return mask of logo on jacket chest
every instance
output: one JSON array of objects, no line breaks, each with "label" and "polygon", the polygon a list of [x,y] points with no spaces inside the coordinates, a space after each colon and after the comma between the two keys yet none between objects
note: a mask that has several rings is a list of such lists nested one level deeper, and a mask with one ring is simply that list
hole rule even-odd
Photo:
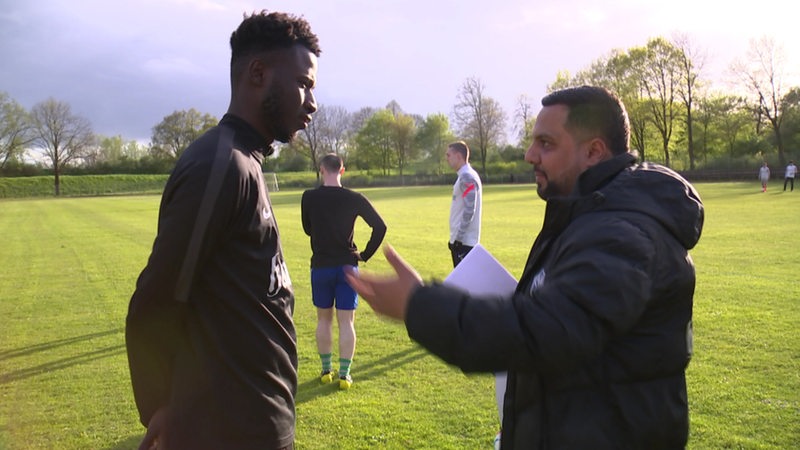
[{"label": "logo on jacket chest", "polygon": [[532,296],[535,291],[544,283],[546,276],[545,270],[541,269],[533,278],[531,282],[529,290],[529,294]]}]

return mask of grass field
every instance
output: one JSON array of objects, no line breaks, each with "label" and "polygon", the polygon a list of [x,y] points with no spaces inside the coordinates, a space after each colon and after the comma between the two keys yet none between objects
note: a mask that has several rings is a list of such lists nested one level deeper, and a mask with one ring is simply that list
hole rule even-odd
[{"label": "grass field", "polygon": [[[0,200],[0,396],[0,449],[135,449],[142,435],[131,395],[124,344],[124,316],[136,277],[146,262],[155,232],[159,196]],[[718,183],[697,185],[706,205],[706,225],[700,243],[692,253],[699,274],[695,302],[695,355],[688,370],[691,423],[690,449],[787,449],[800,447],[800,246],[800,193],[782,193],[774,187],[764,195],[757,183]],[[442,363],[411,342],[400,325],[377,318],[365,304],[357,314],[358,347],[353,367],[354,387],[345,392],[317,384],[318,362],[314,341],[315,315],[310,299],[308,277],[309,243],[300,226],[300,191],[281,191],[272,196],[296,293],[296,313],[300,358],[296,449],[381,448],[489,449],[498,424],[490,375],[466,375]],[[450,186],[364,190],[390,227],[386,239],[428,279],[443,279],[451,268],[446,244]],[[485,186],[482,243],[518,277],[545,210],[532,185]],[[381,254],[361,270],[389,270]],[[360,223],[356,236],[363,246],[367,228]]]}]

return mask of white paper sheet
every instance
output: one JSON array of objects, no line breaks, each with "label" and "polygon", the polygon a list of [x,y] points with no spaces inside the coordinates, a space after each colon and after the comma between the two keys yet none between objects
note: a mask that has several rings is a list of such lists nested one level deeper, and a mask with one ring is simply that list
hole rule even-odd
[{"label": "white paper sheet", "polygon": [[473,295],[509,295],[514,292],[517,282],[507,269],[506,269],[482,246],[478,243],[445,279],[442,283],[462,288]]}]

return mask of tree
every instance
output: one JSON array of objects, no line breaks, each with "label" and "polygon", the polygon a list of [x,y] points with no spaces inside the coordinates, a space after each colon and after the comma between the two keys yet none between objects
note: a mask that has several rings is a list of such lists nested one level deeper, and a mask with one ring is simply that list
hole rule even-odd
[{"label": "tree", "polygon": [[743,99],[735,96],[723,96],[715,99],[715,105],[718,109],[717,114],[715,114],[717,127],[726,146],[730,159],[734,160],[736,144],[741,141],[741,135],[745,134],[748,129],[753,130],[746,125],[752,122],[751,117]]},{"label": "tree", "polygon": [[399,114],[404,114],[404,111],[396,100],[392,100],[386,105],[385,109],[389,110],[395,117]]},{"label": "tree", "polygon": [[646,102],[642,101],[642,89],[636,67],[644,62],[635,60],[636,56],[620,50],[613,50],[606,56],[591,63],[589,67],[578,72],[573,78],[566,72],[560,72],[555,82],[548,87],[548,91],[584,85],[601,86],[616,94],[622,101],[626,108],[631,128],[631,145],[639,154],[642,159],[646,159],[649,113]]},{"label": "tree", "polygon": [[189,145],[207,131],[218,123],[218,119],[207,113],[203,114],[193,108],[188,110],[176,111],[169,115],[164,117],[162,121],[154,127],[151,139],[151,151],[154,157],[176,160]]},{"label": "tree", "polygon": [[9,162],[19,162],[26,147],[32,142],[34,137],[30,117],[28,113],[23,107],[4,92],[0,92],[0,169],[4,169]]},{"label": "tree", "polygon": [[89,150],[83,159],[87,166],[94,167],[102,165],[109,166],[119,165],[125,162],[129,163],[137,161],[147,155],[147,147],[133,140],[125,141],[121,135],[115,136],[96,136],[96,145],[91,146]]},{"label": "tree", "polygon": [[[785,148],[796,149],[800,148],[800,87],[793,87],[784,97],[783,103],[784,107],[784,119],[782,127],[783,135],[787,138],[784,142]],[[796,159],[800,155],[796,155]]]},{"label": "tree", "polygon": [[535,116],[533,113],[533,106],[528,96],[522,93],[517,99],[517,104],[515,112],[515,121],[514,128],[517,133],[518,142],[520,147],[525,148],[530,145],[532,140],[531,135],[535,121]]},{"label": "tree", "polygon": [[457,96],[457,100],[454,110],[454,115],[462,135],[473,147],[477,147],[484,177],[487,177],[486,162],[489,149],[497,146],[503,138],[506,118],[504,111],[498,102],[484,93],[485,87],[479,79],[473,77],[466,79]]},{"label": "tree", "polygon": [[443,173],[442,164],[447,145],[455,139],[450,129],[449,121],[446,115],[438,113],[428,115],[423,121],[416,133],[416,145],[420,150],[424,159],[428,162],[430,166],[435,166],[437,175]]},{"label": "tree", "polygon": [[678,91],[686,110],[687,149],[689,157],[691,171],[695,169],[695,155],[693,130],[694,126],[693,121],[694,97],[698,82],[699,77],[706,59],[690,42],[686,35],[678,35],[672,40],[678,52],[678,56],[681,82],[679,86]]},{"label": "tree", "polygon": [[650,118],[648,104],[643,98],[644,91],[638,76],[638,61],[630,53],[614,50],[610,54],[606,62],[603,74],[607,88],[616,94],[622,100],[628,114],[631,130],[631,147],[638,152],[642,161],[647,159],[648,139],[650,132]]},{"label": "tree", "polygon": [[320,176],[319,169],[319,161],[322,156],[320,148],[321,146],[321,130],[322,126],[320,122],[324,121],[325,109],[323,105],[320,105],[312,120],[303,131],[300,135],[300,139],[296,139],[289,143],[289,148],[296,153],[302,155],[310,160],[311,164],[311,168],[316,174],[317,181]]},{"label": "tree", "polygon": [[695,123],[698,127],[698,132],[699,152],[702,157],[706,163],[709,152],[709,149],[715,137],[712,133],[711,125],[715,115],[716,106],[713,98],[706,97],[699,100],[697,107],[697,111]]},{"label": "tree", "polygon": [[733,63],[732,70],[738,76],[742,86],[750,92],[755,104],[755,112],[760,116],[766,117],[772,129],[781,165],[786,164],[781,128],[783,119],[783,69],[785,65],[785,58],[782,47],[776,44],[772,38],[763,37],[759,40],[752,40],[744,62],[740,60]]},{"label": "tree", "polygon": [[54,173],[54,192],[56,196],[60,196],[60,177],[62,170],[72,162],[83,157],[94,143],[94,135],[89,121],[82,117],[72,114],[69,104],[51,98],[35,105],[31,111],[31,115],[34,137],[34,144],[41,149],[44,155],[51,162]]},{"label": "tree", "polygon": [[320,105],[307,128],[300,134],[300,138],[291,143],[290,148],[296,152],[308,158],[311,162],[312,169],[317,173],[317,179],[319,179],[319,161],[324,154],[331,153],[337,153],[347,164],[347,143],[349,135],[350,113],[345,109],[339,106],[332,106]]},{"label": "tree", "polygon": [[341,156],[344,162],[347,163],[348,159],[349,144],[351,136],[351,129],[352,115],[346,108],[339,106],[331,106],[326,108],[326,112],[324,132],[322,135],[323,147],[329,152],[335,153]]},{"label": "tree", "polygon": [[662,38],[653,38],[648,41],[646,47],[633,49],[628,53],[639,63],[635,63],[631,66],[637,68],[635,72],[638,76],[638,80],[647,98],[652,122],[660,134],[662,143],[665,165],[670,168],[670,142],[672,135],[676,116],[675,107],[675,99],[679,81],[680,56],[678,50],[670,43]]},{"label": "tree", "polygon": [[729,161],[734,161],[736,145],[742,138],[748,128],[747,124],[752,122],[751,115],[747,110],[743,98],[727,95],[711,95],[700,100],[698,104],[696,119],[699,137],[699,152],[705,160],[710,155],[723,156],[727,154]]},{"label": "tree", "polygon": [[379,167],[384,175],[388,175],[394,164],[394,147],[395,133],[394,127],[395,117],[389,109],[381,109],[369,117],[356,135],[357,155],[359,167],[369,170],[374,167]]},{"label": "tree", "polygon": [[412,116],[401,113],[397,113],[392,124],[392,134],[393,146],[395,153],[395,159],[401,180],[403,180],[404,169],[408,164],[418,153],[418,148],[414,145],[416,130],[416,125]]}]

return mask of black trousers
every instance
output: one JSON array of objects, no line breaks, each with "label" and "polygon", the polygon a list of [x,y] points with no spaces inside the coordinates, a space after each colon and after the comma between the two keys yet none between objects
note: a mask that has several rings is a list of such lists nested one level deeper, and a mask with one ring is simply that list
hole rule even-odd
[{"label": "black trousers", "polygon": [[793,191],[794,183],[794,178],[792,177],[786,177],[785,180],[783,189],[785,192],[787,184],[788,183],[790,183],[791,189],[791,191]]},{"label": "black trousers", "polygon": [[454,267],[456,267],[472,249],[472,246],[458,245],[454,245],[453,243],[449,243],[448,246],[450,250]]}]

